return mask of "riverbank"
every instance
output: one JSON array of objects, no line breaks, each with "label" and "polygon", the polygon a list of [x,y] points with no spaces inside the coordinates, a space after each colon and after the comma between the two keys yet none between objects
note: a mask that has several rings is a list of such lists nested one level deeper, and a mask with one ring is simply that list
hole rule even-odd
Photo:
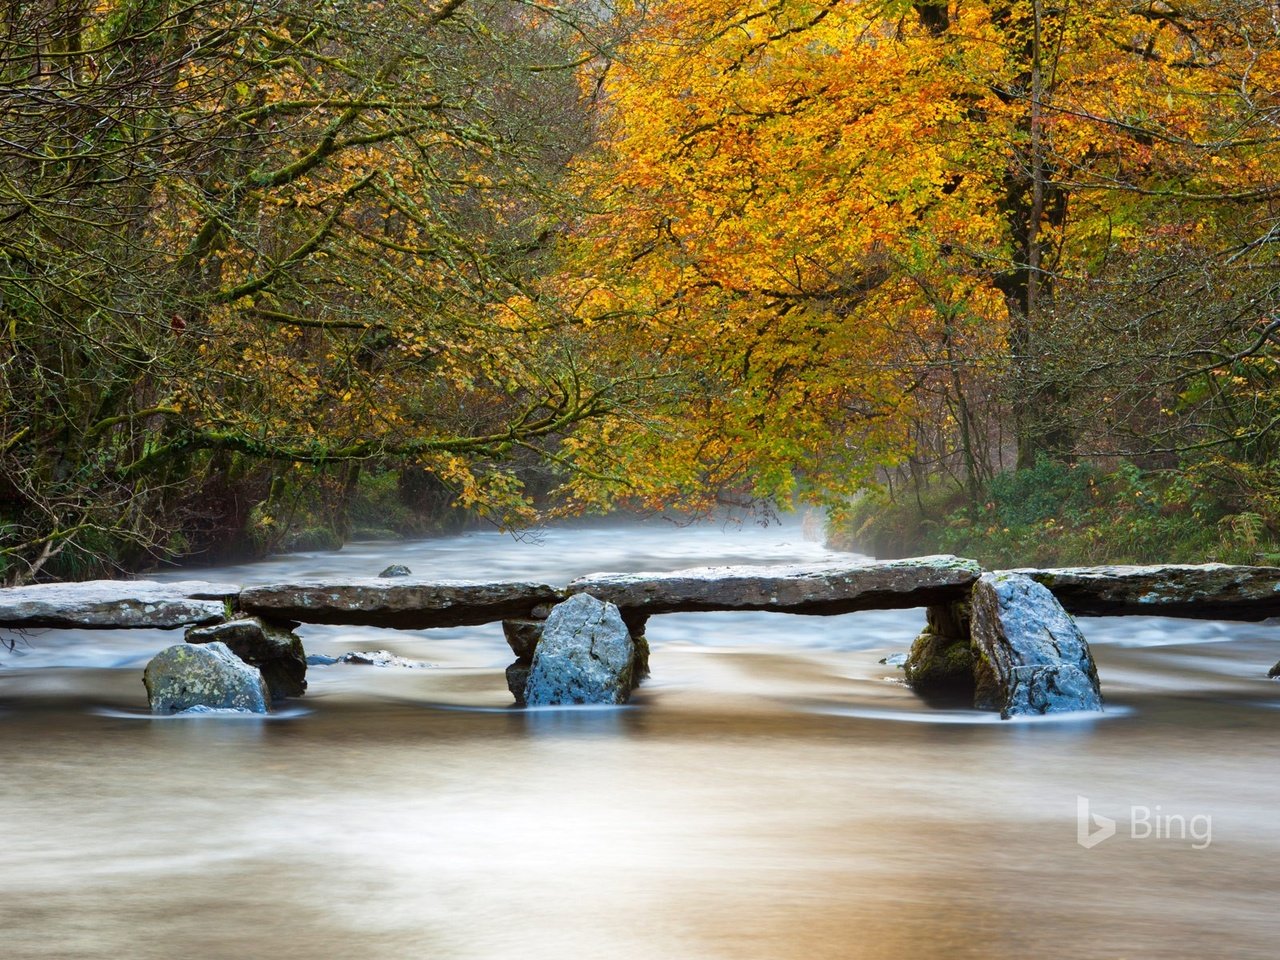
[{"label": "riverbank", "polygon": [[1145,471],[1129,463],[1107,472],[1085,463],[1070,465],[1041,461],[1034,468],[1000,474],[991,482],[981,503],[975,503],[961,487],[938,480],[920,489],[899,490],[893,498],[882,492],[868,492],[828,525],[828,545],[835,549],[869,553],[882,559],[948,552],[975,559],[989,568],[1029,566],[1069,566],[1120,563],[1228,563],[1271,566],[1280,562],[1280,537],[1264,491],[1230,482],[1231,478],[1211,470]]}]

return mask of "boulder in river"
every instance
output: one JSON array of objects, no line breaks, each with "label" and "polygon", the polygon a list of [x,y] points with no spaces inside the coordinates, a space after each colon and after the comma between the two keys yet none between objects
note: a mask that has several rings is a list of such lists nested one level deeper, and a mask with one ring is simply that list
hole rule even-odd
[{"label": "boulder in river", "polygon": [[1277,664],[1271,668],[1271,669],[1268,673],[1268,677],[1273,679],[1280,678],[1280,662],[1277,662]]},{"label": "boulder in river", "polygon": [[267,713],[270,695],[266,682],[258,669],[244,662],[222,642],[213,642],[199,645],[178,644],[165,649],[155,656],[145,668],[143,680],[146,687],[152,712],[158,714],[173,714],[197,707],[260,713]]},{"label": "boulder in river", "polygon": [[307,688],[306,674],[307,658],[300,638],[286,626],[270,623],[256,617],[246,617],[211,626],[191,628],[186,633],[186,642],[196,644],[222,642],[245,662],[259,669],[267,683],[273,701],[302,696]]},{"label": "boulder in river", "polygon": [[[529,619],[503,620],[504,635],[517,659],[506,668],[507,684],[518,705],[526,706],[524,694],[534,655],[543,634],[545,620]],[[624,623],[632,637],[634,650],[631,683],[633,689],[650,676],[649,658],[650,654],[649,644],[643,635],[637,635],[636,631],[623,615]],[[641,626],[648,617],[643,614],[640,618]]]},{"label": "boulder in river", "polygon": [[620,704],[626,702],[631,692],[635,659],[635,644],[616,606],[580,593],[555,606],[546,621],[540,641],[535,651],[525,692],[525,701],[529,706],[575,704]]},{"label": "boulder in river", "polygon": [[391,564],[378,574],[379,578],[394,578],[411,576],[412,570],[404,564]]},{"label": "boulder in river", "polygon": [[978,656],[976,706],[1000,709],[1002,717],[1076,711],[1101,711],[1102,703],[1097,671],[1088,645],[1075,622],[1047,588],[1025,576],[1010,573],[984,574],[973,588],[971,603],[971,632],[974,651]]}]

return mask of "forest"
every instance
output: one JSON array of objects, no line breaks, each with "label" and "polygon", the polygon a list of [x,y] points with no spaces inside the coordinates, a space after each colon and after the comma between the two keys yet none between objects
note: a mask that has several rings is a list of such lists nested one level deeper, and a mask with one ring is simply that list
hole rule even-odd
[{"label": "forest", "polygon": [[569,515],[662,510],[689,517],[725,508],[760,514],[808,503],[829,510],[832,541],[885,556],[946,550],[990,562],[1280,561],[1280,3],[1275,0],[748,0],[567,0],[12,0],[0,7],[0,582],[16,584],[327,545],[374,534],[410,536],[477,519],[512,528]]}]

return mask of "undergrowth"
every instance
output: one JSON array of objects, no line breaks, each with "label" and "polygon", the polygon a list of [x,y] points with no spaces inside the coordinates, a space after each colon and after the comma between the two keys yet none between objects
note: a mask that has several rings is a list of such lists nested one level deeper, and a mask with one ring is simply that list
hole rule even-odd
[{"label": "undergrowth", "polygon": [[1088,464],[1065,465],[1041,459],[1033,468],[1003,473],[992,480],[982,503],[973,504],[960,487],[938,483],[919,491],[900,492],[892,498],[883,490],[868,491],[829,525],[828,541],[833,547],[869,553],[884,559],[944,552],[972,558],[992,567],[1091,565],[1113,563],[1197,563],[1215,561],[1246,564],[1280,563],[1280,516],[1259,477],[1239,477],[1214,461],[1178,471],[1144,471],[1128,462],[1108,473]]}]

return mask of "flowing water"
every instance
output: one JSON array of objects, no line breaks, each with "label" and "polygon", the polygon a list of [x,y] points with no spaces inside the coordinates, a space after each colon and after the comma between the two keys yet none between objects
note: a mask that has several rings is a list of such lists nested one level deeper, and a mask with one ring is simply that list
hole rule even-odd
[{"label": "flowing water", "polygon": [[[1107,714],[1009,723],[966,710],[922,704],[882,658],[904,651],[925,620],[921,610],[810,618],[777,614],[689,614],[650,620],[654,675],[625,709],[513,710],[502,672],[511,658],[498,626],[415,632],[311,626],[299,630],[310,653],[387,649],[424,667],[313,666],[308,696],[271,719],[149,719],[140,675],[147,658],[182,637],[178,633],[33,631],[0,659],[0,958],[346,958],[724,960],[1047,957],[1051,960],[1280,957],[1280,687],[1264,675],[1280,655],[1280,626],[1139,618],[1081,619],[1099,662]],[[653,523],[552,530],[522,541],[487,532],[409,544],[369,544],[231,568],[173,574],[247,583],[316,576],[372,575],[394,561],[422,576],[565,580],[588,572],[814,560],[830,555],[795,521],[767,528]],[[1081,804],[1116,826],[1078,844]]]}]

